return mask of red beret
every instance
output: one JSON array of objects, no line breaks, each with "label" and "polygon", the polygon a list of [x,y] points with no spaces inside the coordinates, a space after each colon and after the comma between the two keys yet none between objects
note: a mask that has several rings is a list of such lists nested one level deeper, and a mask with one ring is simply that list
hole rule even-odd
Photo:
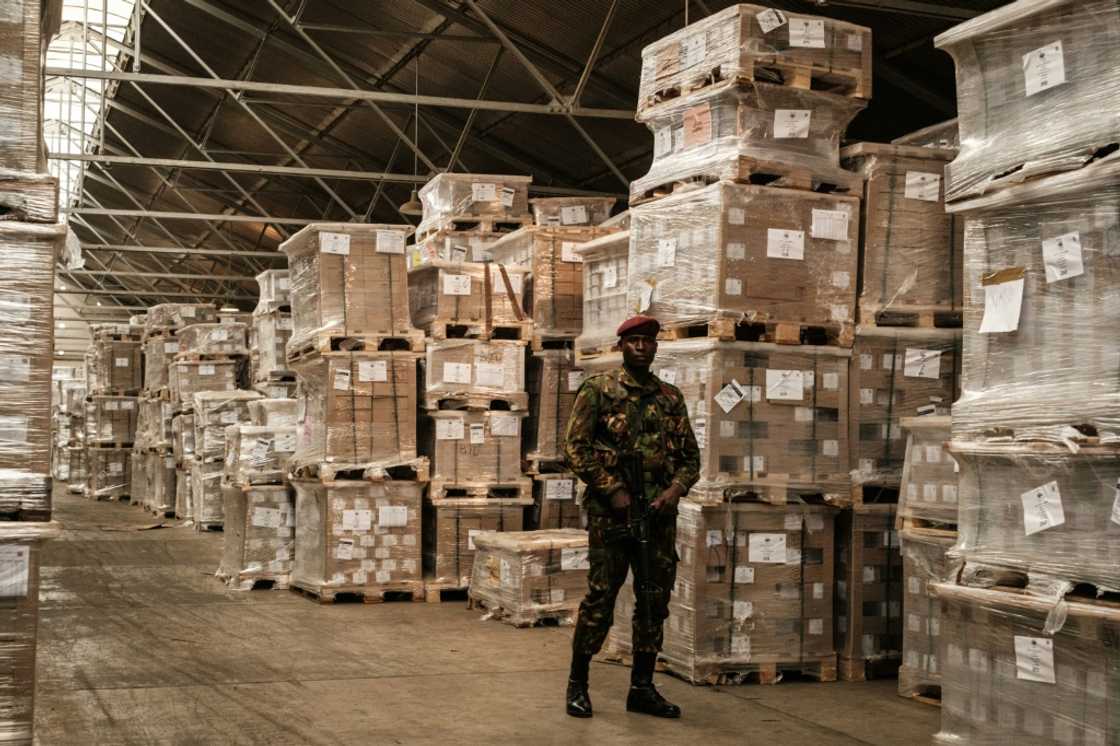
[{"label": "red beret", "polygon": [[637,315],[623,322],[617,329],[617,335],[621,338],[633,334],[643,335],[652,337],[656,337],[661,328],[660,324],[655,318],[642,315]]}]

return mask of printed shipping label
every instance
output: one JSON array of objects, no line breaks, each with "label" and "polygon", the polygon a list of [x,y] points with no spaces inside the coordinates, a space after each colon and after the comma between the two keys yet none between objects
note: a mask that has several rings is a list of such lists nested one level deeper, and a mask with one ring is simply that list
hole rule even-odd
[{"label": "printed shipping label", "polygon": [[748,541],[748,561],[754,563],[785,563],[787,558],[786,545],[786,533],[750,533]]},{"label": "printed shipping label", "polygon": [[229,340],[228,330],[219,328],[212,331],[210,337],[210,342],[221,342]]},{"label": "printed shipping label", "polygon": [[130,365],[130,359],[126,357],[124,358],[115,358],[114,363],[115,367],[122,368],[128,368]]},{"label": "printed shipping label", "polygon": [[1054,238],[1042,240],[1042,247],[1047,284],[1082,275],[1084,271],[1081,242],[1079,232],[1072,232]]},{"label": "printed shipping label", "polygon": [[1053,640],[1049,638],[1023,636],[1015,635],[1014,644],[1016,659],[1016,675],[1018,679],[1052,684],[1056,684],[1053,645]]},{"label": "printed shipping label", "polygon": [[1018,278],[984,285],[984,313],[979,330],[981,334],[1014,332],[1018,329],[1024,292],[1024,279],[1020,275]]},{"label": "printed shipping label", "polygon": [[775,370],[767,369],[766,374],[766,398],[776,400],[802,401],[804,397],[804,376],[801,370]]},{"label": "printed shipping label", "polygon": [[1022,65],[1024,73],[1026,97],[1030,97],[1038,93],[1064,84],[1066,80],[1062,42],[1060,40],[1045,46],[1024,54],[1022,60]]},{"label": "printed shipping label", "polygon": [[682,68],[687,68],[698,65],[703,64],[706,56],[706,34],[702,32],[687,39],[681,43],[681,64]]},{"label": "printed shipping label", "polygon": [[567,387],[569,392],[577,392],[584,379],[584,372],[581,370],[576,370],[574,371],[569,371],[567,375]]},{"label": "printed shipping label", "polygon": [[492,388],[499,388],[503,386],[504,382],[504,369],[502,364],[478,362],[475,366],[476,385]]},{"label": "printed shipping label", "polygon": [[471,293],[471,279],[470,275],[462,274],[445,274],[443,277],[442,290],[444,295],[463,296],[469,296]]},{"label": "printed shipping label", "polygon": [[734,581],[737,584],[749,584],[754,583],[755,575],[754,568],[747,566],[738,566],[735,568]]},{"label": "printed shipping label", "polygon": [[493,183],[472,183],[471,187],[472,191],[472,201],[477,202],[488,202],[497,200],[497,185]]},{"label": "printed shipping label", "polygon": [[118,475],[123,473],[123,464],[120,462],[111,462],[107,464],[108,468],[108,473],[111,475]]},{"label": "printed shipping label", "polygon": [[473,423],[469,425],[469,443],[472,445],[483,445],[485,442],[485,426],[480,423]]},{"label": "printed shipping label", "polygon": [[30,566],[30,547],[22,545],[0,545],[0,598],[24,598],[28,593]]},{"label": "printed shipping label", "polygon": [[826,48],[824,20],[798,19],[789,19],[790,47]]},{"label": "printed shipping label", "polygon": [[324,253],[340,255],[349,255],[350,251],[350,243],[351,237],[347,234],[324,232],[319,235],[320,247],[320,251]]},{"label": "printed shipping label", "polygon": [[346,369],[335,370],[333,381],[333,386],[334,390],[345,391],[349,391],[351,387],[351,372]]},{"label": "printed shipping label", "polygon": [[767,257],[798,260],[804,260],[804,231],[777,229],[770,228],[767,232]]},{"label": "printed shipping label", "polygon": [[347,539],[339,539],[335,549],[335,558],[341,560],[349,560],[353,559],[353,552],[354,544],[353,540]]},{"label": "printed shipping label", "polygon": [[940,376],[940,367],[941,351],[912,348],[906,348],[904,362],[904,377],[919,377],[937,380]]},{"label": "printed shipping label", "polygon": [[933,202],[938,202],[940,198],[941,175],[934,173],[907,171],[905,178],[905,198]]},{"label": "printed shipping label", "polygon": [[519,429],[520,419],[517,415],[492,413],[490,416],[490,422],[491,434],[497,437],[518,437],[520,433]]},{"label": "printed shipping label", "polygon": [[667,155],[672,152],[672,142],[673,144],[672,130],[669,126],[658,129],[655,133],[655,157],[661,157]]},{"label": "printed shipping label", "polygon": [[462,419],[456,418],[452,419],[446,418],[441,418],[436,420],[436,440],[462,440],[464,436],[464,423]]},{"label": "printed shipping label", "polygon": [[388,366],[387,361],[381,360],[375,361],[359,361],[358,366],[358,378],[359,382],[388,382]]},{"label": "printed shipping label", "polygon": [[773,135],[775,139],[805,139],[809,137],[812,111],[808,110],[777,109],[774,114],[773,129]]},{"label": "printed shipping label", "polygon": [[831,282],[832,286],[841,289],[847,289],[850,285],[851,276],[849,272],[837,271],[831,272]]},{"label": "printed shipping label", "polygon": [[353,510],[343,512],[343,529],[353,531],[368,532],[371,528],[372,514],[372,510]]},{"label": "printed shipping label", "polygon": [[1034,489],[1021,494],[1021,501],[1023,506],[1025,535],[1029,536],[1047,529],[1064,524],[1065,520],[1062,501],[1058,485],[1055,480]]},{"label": "printed shipping label", "polygon": [[787,17],[780,11],[772,9],[767,9],[757,13],[756,18],[763,33],[768,33],[773,30],[782,26],[787,22]]},{"label": "printed shipping label", "polygon": [[165,354],[177,354],[179,351],[179,344],[176,342],[167,342],[163,344],[163,349]]},{"label": "printed shipping label", "polygon": [[376,240],[375,249],[377,253],[398,254],[404,254],[405,250],[405,233],[394,231],[378,231],[376,234]]},{"label": "printed shipping label", "polygon": [[753,604],[751,601],[737,600],[733,604],[733,615],[736,620],[744,620],[753,617]]},{"label": "printed shipping label", "polygon": [[566,241],[561,243],[561,261],[572,263],[582,263],[584,258],[574,250],[581,244],[575,242]]},{"label": "printed shipping label", "polygon": [[733,379],[719,391],[715,397],[715,400],[725,414],[730,413],[734,407],[744,399],[746,394],[741,384]]},{"label": "printed shipping label", "polygon": [[203,364],[199,366],[198,371],[198,375],[203,376],[210,376],[215,375],[216,371],[216,366]]},{"label": "printed shipping label", "polygon": [[570,479],[554,479],[545,481],[545,498],[551,500],[571,500],[574,496],[574,480]]},{"label": "printed shipping label", "polygon": [[379,506],[377,523],[379,527],[385,528],[402,527],[407,527],[408,523],[408,510],[407,506]]},{"label": "printed shipping label", "polygon": [[589,569],[589,557],[587,548],[562,548],[561,565],[562,570],[580,570]]},{"label": "printed shipping label", "polygon": [[675,266],[675,261],[677,245],[677,240],[674,238],[663,238],[658,240],[657,259],[657,263],[659,267],[671,267]]},{"label": "printed shipping label", "polygon": [[499,193],[501,204],[507,208],[512,208],[517,191],[509,187],[502,187]]},{"label": "printed shipping label", "polygon": [[561,207],[560,213],[561,225],[585,225],[588,221],[588,216],[586,207],[582,205],[569,206]]},{"label": "printed shipping label", "polygon": [[849,213],[843,210],[826,210],[812,209],[811,237],[829,240],[846,241],[849,237]]},{"label": "printed shipping label", "polygon": [[617,267],[613,264],[609,264],[602,269],[602,285],[603,289],[612,289],[616,287],[618,282]]},{"label": "printed shipping label", "polygon": [[271,528],[277,528],[282,525],[281,518],[281,513],[279,509],[263,507],[254,507],[251,518],[251,525],[256,527]]},{"label": "printed shipping label", "polygon": [[443,365],[443,374],[442,378],[444,383],[470,384],[472,379],[472,366],[468,363],[463,363],[445,362]]}]

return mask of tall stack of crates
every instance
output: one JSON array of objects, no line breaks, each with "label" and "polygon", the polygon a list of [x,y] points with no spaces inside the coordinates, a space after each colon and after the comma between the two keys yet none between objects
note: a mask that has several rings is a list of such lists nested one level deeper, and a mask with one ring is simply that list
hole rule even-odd
[{"label": "tall stack of crates", "polygon": [[681,508],[678,523],[678,581],[671,605],[663,656],[671,669],[694,682],[777,680],[784,671],[799,671],[825,681],[837,678],[834,638],[835,511],[826,503],[847,499],[850,490],[849,363],[855,322],[861,177],[840,167],[840,142],[846,128],[871,95],[871,37],[869,29],[838,21],[751,5],[734,5],[644,48],[637,117],[654,135],[655,153],[650,173],[632,184],[629,237],[624,267],[608,243],[584,249],[586,298],[626,297],[616,316],[586,313],[581,345],[588,374],[621,362],[608,349],[617,321],[639,311],[657,317],[663,329],[653,372],[682,390],[701,451],[700,479]]},{"label": "tall stack of crates", "polygon": [[82,494],[87,476],[87,471],[85,444],[85,403],[88,381],[83,379],[80,386],[67,387],[64,392],[65,397],[64,414],[68,421],[68,429],[69,436],[65,449],[68,462],[68,492],[72,494]]},{"label": "tall stack of crates", "polygon": [[281,246],[289,261],[292,334],[287,346],[287,365],[297,375],[297,444],[288,469],[295,492],[295,548],[289,585],[325,604],[340,595],[356,595],[373,602],[397,593],[423,599],[420,531],[423,492],[428,478],[428,460],[417,456],[417,366],[424,347],[423,335],[410,324],[405,250],[411,227],[402,225],[319,224],[304,228]]},{"label": "tall stack of crates", "polygon": [[91,371],[85,409],[85,442],[87,450],[87,476],[85,498],[97,500],[130,500],[132,495],[131,454],[136,425],[137,401],[143,381],[141,328],[127,324],[91,325]]},{"label": "tall stack of crates", "polygon": [[[73,429],[75,422],[70,408],[72,403],[79,402],[84,399],[86,383],[84,377],[59,377],[57,370],[53,375],[51,412],[52,432],[51,467],[52,479],[57,482],[70,482],[71,477],[69,448],[75,437]],[[81,472],[79,463],[77,473]]]},{"label": "tall stack of crates", "polygon": [[961,397],[953,407],[951,452],[959,465],[959,539],[949,555],[964,564],[957,579],[933,585],[941,607],[942,671],[942,729],[937,742],[1114,743],[1120,736],[1112,706],[1120,694],[1115,676],[1120,613],[1098,595],[1120,588],[1120,549],[1116,491],[1120,462],[1115,435],[1120,429],[1117,328],[1120,319],[1115,262],[1120,193],[1120,161],[1113,152],[1120,133],[1114,102],[1120,87],[1120,8],[1113,2],[1019,0],[940,34],[935,45],[952,55],[957,67],[961,152],[947,172],[948,209],[964,224],[964,329]]},{"label": "tall stack of crates", "polygon": [[275,269],[262,271],[256,278],[259,285],[259,301],[253,312],[249,336],[251,376],[252,388],[271,398],[295,398],[295,375],[288,369],[286,354],[287,343],[292,335],[292,325],[289,271]]}]

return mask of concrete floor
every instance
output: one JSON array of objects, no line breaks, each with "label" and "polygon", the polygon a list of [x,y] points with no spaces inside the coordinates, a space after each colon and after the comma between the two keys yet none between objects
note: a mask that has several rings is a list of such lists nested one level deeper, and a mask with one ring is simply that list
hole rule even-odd
[{"label": "concrete floor", "polygon": [[567,718],[562,708],[570,628],[517,629],[481,618],[462,603],[320,606],[288,591],[230,592],[213,577],[221,550],[222,534],[200,534],[167,520],[168,529],[137,530],[156,521],[138,508],[116,503],[92,503],[58,490],[56,515],[66,532],[47,548],[43,564],[38,663],[37,739],[40,744],[258,743],[279,744],[481,742],[532,743],[664,743],[881,744],[926,744],[939,725],[939,710],[898,698],[893,680],[851,684],[781,683],[775,686],[695,687],[665,675],[657,676],[662,691],[685,709],[682,721],[668,722],[626,713],[623,706],[629,670],[599,663],[592,669],[592,693],[597,715],[587,722]]}]

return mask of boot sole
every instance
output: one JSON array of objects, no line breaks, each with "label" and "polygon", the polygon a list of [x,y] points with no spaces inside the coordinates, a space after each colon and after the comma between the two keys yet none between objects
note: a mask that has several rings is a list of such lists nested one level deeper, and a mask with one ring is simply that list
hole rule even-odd
[{"label": "boot sole", "polygon": [[566,711],[569,716],[577,718],[586,719],[593,717],[593,713],[586,713],[574,712],[569,710]]},{"label": "boot sole", "polygon": [[634,708],[627,706],[627,711],[639,714],[643,714],[664,719],[681,719],[681,713],[673,714],[664,714],[649,712],[638,708]]}]

